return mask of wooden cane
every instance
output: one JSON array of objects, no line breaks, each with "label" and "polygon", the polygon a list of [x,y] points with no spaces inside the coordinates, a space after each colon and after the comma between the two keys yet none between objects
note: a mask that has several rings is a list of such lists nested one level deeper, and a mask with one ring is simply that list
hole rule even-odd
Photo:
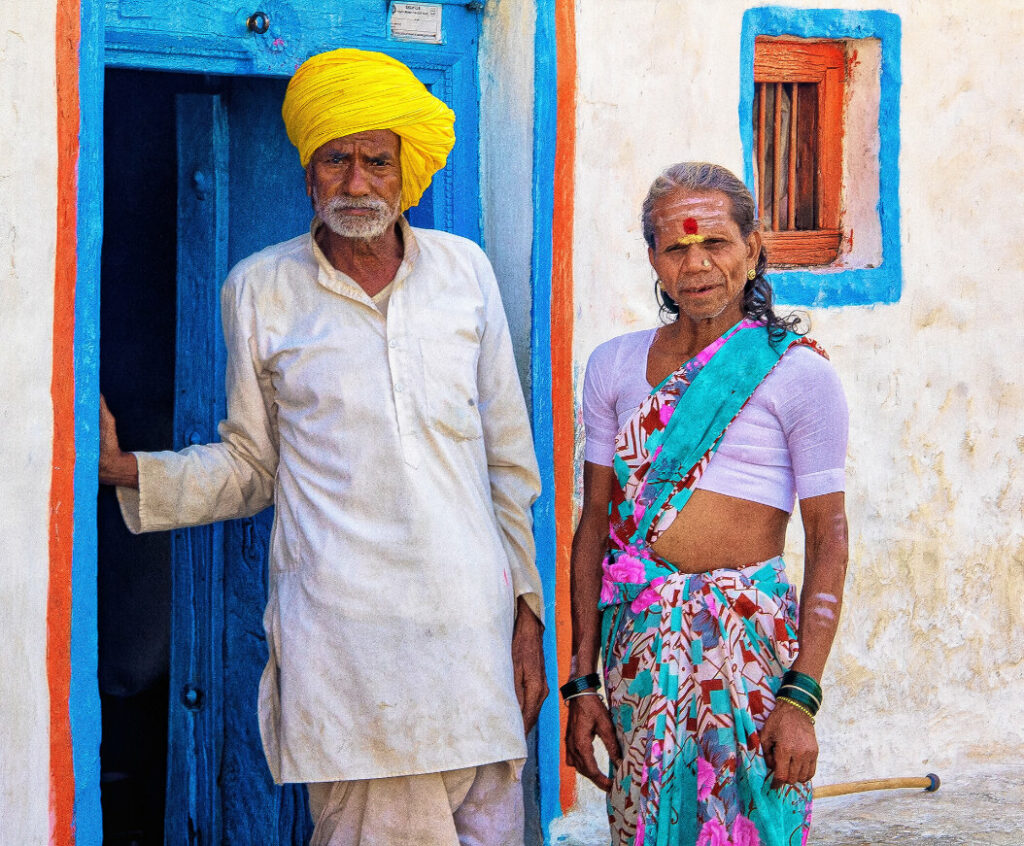
[{"label": "wooden cane", "polygon": [[813,798],[816,799],[871,791],[907,788],[923,788],[925,792],[933,793],[939,789],[941,783],[938,774],[930,773],[923,777],[903,777],[867,780],[821,786],[813,789]]}]

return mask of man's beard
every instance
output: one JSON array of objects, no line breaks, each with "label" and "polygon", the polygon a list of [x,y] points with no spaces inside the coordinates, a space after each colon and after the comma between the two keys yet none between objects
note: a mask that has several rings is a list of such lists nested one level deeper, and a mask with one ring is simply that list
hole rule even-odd
[{"label": "man's beard", "polygon": [[[396,221],[400,213],[400,197],[391,206],[384,199],[373,197],[335,197],[322,202],[314,192],[313,200],[316,214],[330,230],[341,237],[368,240],[373,240],[383,235]],[[369,209],[371,214],[351,216],[343,212],[349,209]]]}]

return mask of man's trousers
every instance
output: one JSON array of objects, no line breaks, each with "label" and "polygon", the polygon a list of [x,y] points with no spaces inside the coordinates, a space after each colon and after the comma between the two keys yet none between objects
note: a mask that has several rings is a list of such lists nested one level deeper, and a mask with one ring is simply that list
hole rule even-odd
[{"label": "man's trousers", "polygon": [[519,777],[523,761],[505,761],[480,766],[420,775],[308,784],[309,804],[315,827],[310,846],[522,846],[524,826],[522,787]]}]

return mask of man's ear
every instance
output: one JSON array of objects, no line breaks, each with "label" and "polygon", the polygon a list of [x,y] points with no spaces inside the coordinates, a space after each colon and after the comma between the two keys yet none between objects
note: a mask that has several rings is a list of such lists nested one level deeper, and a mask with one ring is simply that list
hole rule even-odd
[{"label": "man's ear", "polygon": [[312,180],[312,162],[305,167],[305,183],[307,196],[312,198],[313,189]]}]

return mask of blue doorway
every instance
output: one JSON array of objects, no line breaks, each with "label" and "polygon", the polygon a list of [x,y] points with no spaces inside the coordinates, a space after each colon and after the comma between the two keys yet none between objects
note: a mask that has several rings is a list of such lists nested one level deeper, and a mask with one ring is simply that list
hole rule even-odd
[{"label": "blue doorway", "polygon": [[[305,231],[311,215],[297,156],[285,136],[279,113],[288,74],[306,55],[341,45],[380,49],[403,60],[457,111],[459,140],[452,158],[410,218],[412,222],[480,239],[476,59],[480,15],[462,5],[445,7],[445,44],[409,45],[387,40],[385,4],[358,1],[345,4],[345,25],[312,3],[271,4],[269,41],[212,4],[147,0],[106,4],[105,153],[101,336],[101,386],[118,418],[127,449],[178,448],[216,438],[216,424],[223,412],[223,356],[217,294],[228,267],[250,253]],[[302,786],[273,786],[263,758],[255,716],[257,683],[266,658],[261,619],[265,598],[270,513],[231,523],[140,538],[126,535],[110,492],[104,492],[98,505],[100,656],[103,732],[101,761],[105,840],[111,844],[176,843],[306,843],[310,825]],[[306,14],[326,25],[303,26]]]}]

